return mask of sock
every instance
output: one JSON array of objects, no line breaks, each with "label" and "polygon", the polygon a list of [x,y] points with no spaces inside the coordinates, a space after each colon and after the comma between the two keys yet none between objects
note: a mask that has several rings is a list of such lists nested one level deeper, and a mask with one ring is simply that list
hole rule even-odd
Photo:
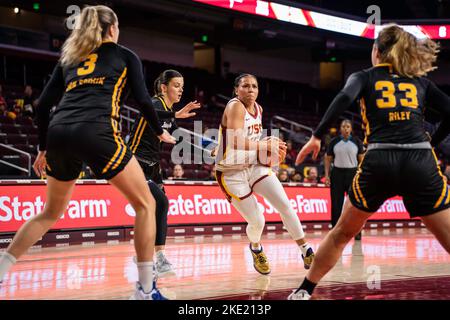
[{"label": "sock", "polygon": [[0,257],[0,282],[3,280],[4,276],[9,270],[16,262],[16,258],[7,252],[4,252]]},{"label": "sock", "polygon": [[251,250],[256,253],[257,253],[261,252],[262,248],[261,244],[259,244],[257,248],[253,247],[252,243],[251,245],[250,243]]},{"label": "sock", "polygon": [[310,281],[305,277],[303,282],[298,289],[297,289],[295,293],[296,293],[300,290],[305,290],[309,293],[308,294],[312,295],[315,288],[317,284]]},{"label": "sock", "polygon": [[149,261],[151,262],[137,262],[138,274],[138,280],[142,287],[145,293],[150,293],[153,287],[153,262]]},{"label": "sock", "polygon": [[306,244],[300,245],[300,249],[304,257],[305,255],[306,257],[307,250],[312,247],[310,245],[309,243],[304,243]]}]

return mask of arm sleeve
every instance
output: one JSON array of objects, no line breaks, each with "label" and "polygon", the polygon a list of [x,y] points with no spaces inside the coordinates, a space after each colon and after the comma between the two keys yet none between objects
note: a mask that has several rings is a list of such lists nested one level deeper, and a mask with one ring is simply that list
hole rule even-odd
[{"label": "arm sleeve", "polygon": [[362,72],[352,73],[348,79],[344,87],[333,100],[325,114],[320,123],[316,129],[313,133],[314,137],[321,139],[323,135],[327,129],[345,110],[349,108],[352,103],[359,97],[366,84],[366,75]]},{"label": "arm sleeve", "polygon": [[63,75],[62,68],[59,63],[58,63],[54,70],[50,79],[39,98],[38,99],[36,109],[36,119],[38,128],[39,142],[39,150],[42,151],[46,150],[46,146],[47,134],[49,122],[50,114],[50,110],[58,101],[64,91],[64,80]]},{"label": "arm sleeve", "polygon": [[143,73],[142,64],[136,54],[129,50],[126,50],[128,73],[128,77],[132,93],[139,105],[140,110],[143,116],[149,124],[150,129],[158,136],[162,134],[163,130],[159,124],[159,119],[157,114],[154,108],[151,98],[146,87]]},{"label": "arm sleeve", "polygon": [[436,147],[441,142],[450,134],[450,97],[440,90],[434,83],[430,81],[426,93],[426,101],[428,106],[433,109],[437,111],[441,114],[443,120],[437,129],[434,133],[432,137],[431,144]]}]

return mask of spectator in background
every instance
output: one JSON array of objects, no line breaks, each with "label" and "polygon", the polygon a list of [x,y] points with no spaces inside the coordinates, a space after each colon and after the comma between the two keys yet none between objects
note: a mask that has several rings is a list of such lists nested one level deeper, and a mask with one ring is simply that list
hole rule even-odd
[{"label": "spectator in background", "polygon": [[20,105],[16,103],[14,106],[12,111],[7,111],[6,115],[7,115],[10,119],[15,120],[22,115],[22,109]]},{"label": "spectator in background", "polygon": [[33,95],[33,91],[32,86],[28,85],[25,87],[23,99],[22,115],[25,117],[29,117],[33,118],[35,113],[35,102],[36,98],[34,94]]},{"label": "spectator in background", "polygon": [[289,166],[293,166],[294,165],[297,154],[297,151],[293,148],[293,144],[291,140],[288,140],[286,141],[287,145],[287,150],[286,154],[285,163],[289,165]]},{"label": "spectator in background", "polygon": [[289,175],[287,170],[282,169],[278,171],[280,172],[279,173],[278,178],[280,182],[289,182]]},{"label": "spectator in background", "polygon": [[0,102],[0,116],[7,116],[8,112],[6,109],[6,105],[5,104],[1,104]]},{"label": "spectator in background", "polygon": [[318,183],[318,171],[317,167],[311,167],[307,169],[307,175],[304,179],[303,182],[306,183]]},{"label": "spectator in background", "polygon": [[303,177],[302,176],[300,172],[296,171],[291,177],[291,181],[294,182],[298,182],[296,183],[302,182]]},{"label": "spectator in background", "polygon": [[195,99],[202,106],[207,108],[206,101],[206,97],[205,93],[201,88],[197,93]]},{"label": "spectator in background", "polygon": [[328,146],[332,139],[336,137],[337,135],[337,129],[333,127],[331,128],[330,128],[328,133],[324,136],[324,145],[325,151],[328,147]]},{"label": "spectator in background", "polygon": [[[7,108],[7,104],[5,99],[3,95],[2,87],[0,84],[0,109],[1,107],[4,110],[6,110]],[[4,107],[4,109],[3,108],[2,107]]]},{"label": "spectator in background", "polygon": [[294,143],[302,145],[306,143],[307,142],[309,138],[307,136],[303,131],[301,127],[295,126],[294,129],[294,133],[293,133],[289,135],[289,139],[293,141]]},{"label": "spectator in background", "polygon": [[214,167],[213,165],[210,171],[209,170],[210,174],[209,176],[205,178],[205,181],[216,181],[216,175],[215,177],[216,171],[215,165]]},{"label": "spectator in background", "polygon": [[172,176],[167,179],[171,180],[185,180],[183,167],[179,164],[178,164],[173,167],[173,171]]}]

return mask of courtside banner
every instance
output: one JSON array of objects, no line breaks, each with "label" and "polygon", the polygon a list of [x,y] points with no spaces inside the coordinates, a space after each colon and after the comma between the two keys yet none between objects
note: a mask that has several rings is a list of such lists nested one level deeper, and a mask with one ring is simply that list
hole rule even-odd
[{"label": "courtside banner", "polygon": [[[129,226],[134,224],[134,211],[121,194],[114,188],[107,184],[81,184],[76,187],[68,207],[53,229],[72,229]],[[244,221],[238,212],[225,198],[217,185],[186,185],[166,185],[165,187],[169,200],[169,212],[168,221],[170,225],[183,224],[193,225],[204,224],[239,223]],[[15,232],[24,223],[43,209],[46,199],[46,185],[0,185],[0,232]],[[330,221],[331,204],[329,188],[316,187],[294,187],[286,186],[285,189],[294,210],[302,221]],[[372,218],[372,220],[402,220],[410,218],[400,198],[394,198],[387,201]],[[271,222],[281,222],[280,216],[269,202],[257,196],[260,208],[264,210],[266,221]]]}]

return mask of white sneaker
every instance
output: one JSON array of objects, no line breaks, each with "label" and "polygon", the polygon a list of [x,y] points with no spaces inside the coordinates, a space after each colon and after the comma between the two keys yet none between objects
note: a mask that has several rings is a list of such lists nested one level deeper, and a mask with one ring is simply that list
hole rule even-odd
[{"label": "white sneaker", "polygon": [[177,275],[173,269],[172,265],[167,259],[164,254],[160,253],[157,253],[157,257],[155,265],[156,273],[158,278],[169,277]]},{"label": "white sneaker", "polygon": [[136,284],[136,288],[135,293],[128,299],[131,300],[169,300],[165,297],[164,297],[156,287],[156,283],[154,280],[152,289],[149,293],[145,293],[140,283],[138,281]]},{"label": "white sneaker", "polygon": [[297,294],[295,289],[288,297],[287,300],[309,300],[311,299],[311,295],[305,290],[301,289],[302,290],[298,290]]}]

